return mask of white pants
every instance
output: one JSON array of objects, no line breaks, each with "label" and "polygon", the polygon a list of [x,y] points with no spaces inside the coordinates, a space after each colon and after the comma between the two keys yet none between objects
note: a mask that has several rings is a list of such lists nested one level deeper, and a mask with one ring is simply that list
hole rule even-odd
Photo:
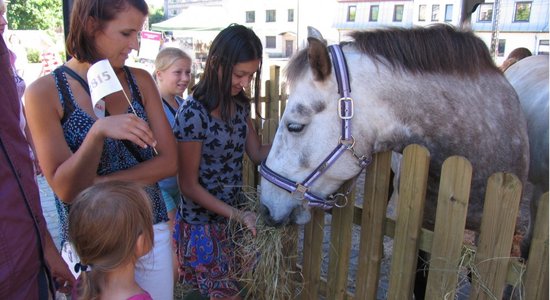
[{"label": "white pants", "polygon": [[136,264],[135,275],[136,282],[145,290],[149,293],[154,300],[169,300],[173,299],[174,282],[173,263],[173,257],[169,225],[165,223],[154,224],[154,247],[150,252],[138,260]]}]

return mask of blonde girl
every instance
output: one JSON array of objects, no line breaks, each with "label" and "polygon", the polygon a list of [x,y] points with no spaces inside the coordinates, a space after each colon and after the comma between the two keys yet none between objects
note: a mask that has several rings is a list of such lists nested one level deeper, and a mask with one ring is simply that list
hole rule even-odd
[{"label": "blonde girl", "polygon": [[[161,97],[164,111],[171,127],[174,125],[176,112],[184,100],[182,96],[189,84],[191,77],[191,67],[192,61],[190,56],[181,49],[173,47],[168,47],[161,50],[158,54],[155,61],[155,70],[153,75],[156,81]],[[173,228],[175,219],[176,209],[180,200],[180,195],[176,176],[172,176],[159,181],[159,185],[166,205],[169,219],[170,228]]]}]

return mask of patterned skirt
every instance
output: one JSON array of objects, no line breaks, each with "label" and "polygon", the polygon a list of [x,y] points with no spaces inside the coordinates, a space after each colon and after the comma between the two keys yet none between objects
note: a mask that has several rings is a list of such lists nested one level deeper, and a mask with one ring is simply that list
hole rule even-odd
[{"label": "patterned skirt", "polygon": [[174,233],[179,269],[179,281],[196,289],[198,289],[203,296],[219,298],[234,296],[240,292],[241,287],[238,282],[240,266],[239,260],[234,254],[234,244],[231,239],[229,232],[227,223],[216,223],[195,225],[180,221],[176,223]]}]

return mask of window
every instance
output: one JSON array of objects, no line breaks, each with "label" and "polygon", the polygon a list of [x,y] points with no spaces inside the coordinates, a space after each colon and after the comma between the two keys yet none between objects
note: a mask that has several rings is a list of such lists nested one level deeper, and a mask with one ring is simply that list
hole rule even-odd
[{"label": "window", "polygon": [[276,22],[276,10],[266,10],[266,22]]},{"label": "window", "polygon": [[435,4],[437,5],[432,5],[432,12],[431,21],[435,21],[435,22],[439,21],[439,5]]},{"label": "window", "polygon": [[348,6],[347,21],[348,22],[355,22],[356,14],[356,6]]},{"label": "window", "polygon": [[506,40],[504,39],[499,39],[498,42],[497,56],[499,57],[503,57],[505,52],[505,48]]},{"label": "window", "polygon": [[396,22],[402,22],[403,20],[403,15],[404,5],[395,5],[394,8],[393,21]]},{"label": "window", "polygon": [[542,54],[548,55],[550,51],[549,44],[550,46],[549,40],[540,40],[539,43],[538,47],[537,54],[541,55]]},{"label": "window", "polygon": [[288,22],[294,22],[294,9],[288,9]]},{"label": "window", "polygon": [[514,22],[529,22],[532,2],[516,2],[515,7],[514,18]]},{"label": "window", "polygon": [[276,48],[276,37],[274,36],[266,36],[266,48],[270,48],[271,49]]},{"label": "window", "polygon": [[418,17],[418,21],[426,21],[426,5],[419,5]]},{"label": "window", "polygon": [[493,3],[482,3],[484,4],[480,4],[479,10],[479,14],[478,21],[481,22],[490,22],[492,21],[493,11]]},{"label": "window", "polygon": [[246,23],[254,23],[255,21],[255,11],[246,11]]},{"label": "window", "polygon": [[453,9],[453,5],[451,4],[447,4],[445,7],[445,19],[443,19],[447,22],[451,22],[452,21]]},{"label": "window", "polygon": [[379,5],[371,5],[370,7],[369,18],[369,22],[374,22],[378,21],[379,7]]}]

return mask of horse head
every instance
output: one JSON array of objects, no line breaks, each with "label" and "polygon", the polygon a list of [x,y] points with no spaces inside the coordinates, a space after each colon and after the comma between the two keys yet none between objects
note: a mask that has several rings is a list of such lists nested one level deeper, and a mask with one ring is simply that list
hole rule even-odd
[{"label": "horse head", "polygon": [[[290,96],[272,145],[270,153],[263,167],[295,183],[301,184],[316,170],[323,169],[321,174],[305,188],[324,200],[345,181],[359,172],[361,168],[353,154],[359,146],[353,145],[355,149],[350,148],[352,140],[343,149],[337,160],[328,163],[323,162],[342,140],[342,130],[337,106],[340,98],[328,48],[321,34],[316,29],[309,27],[308,47],[293,58],[286,69],[287,77],[292,76],[289,80]],[[308,222],[310,218],[308,201],[303,194],[288,192],[262,177],[261,192],[262,215],[267,224],[282,225],[290,222],[300,224]]]}]

